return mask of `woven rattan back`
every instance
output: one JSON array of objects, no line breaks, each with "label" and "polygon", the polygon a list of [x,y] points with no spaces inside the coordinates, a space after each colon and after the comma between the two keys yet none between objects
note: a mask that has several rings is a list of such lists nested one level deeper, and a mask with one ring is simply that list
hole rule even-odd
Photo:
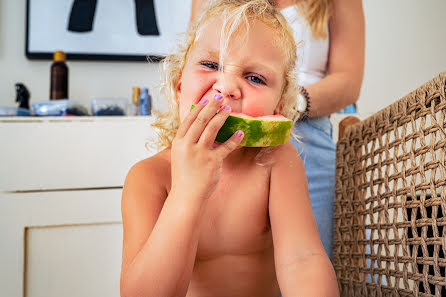
[{"label": "woven rattan back", "polygon": [[403,98],[379,112],[355,125],[348,127],[337,145],[333,262],[342,296],[358,297],[363,296],[446,296],[446,278],[445,274],[446,260],[446,153],[446,71]]}]

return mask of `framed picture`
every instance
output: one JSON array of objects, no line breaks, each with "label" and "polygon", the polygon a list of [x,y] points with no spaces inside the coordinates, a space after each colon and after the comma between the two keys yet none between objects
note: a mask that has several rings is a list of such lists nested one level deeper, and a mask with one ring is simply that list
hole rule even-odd
[{"label": "framed picture", "polygon": [[190,17],[191,5],[191,0],[27,0],[26,47],[26,56],[30,59],[52,59],[54,50],[63,50],[67,55],[68,59],[77,60],[111,60],[134,61],[158,61],[169,52],[178,40],[179,34],[186,31]]}]

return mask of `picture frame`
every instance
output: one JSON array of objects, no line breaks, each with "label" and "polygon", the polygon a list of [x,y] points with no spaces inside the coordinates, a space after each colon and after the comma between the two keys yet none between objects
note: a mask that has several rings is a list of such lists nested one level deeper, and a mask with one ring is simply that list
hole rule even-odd
[{"label": "picture frame", "polygon": [[33,60],[37,59],[52,60],[54,51],[61,50],[65,52],[68,60],[137,61],[143,61],[158,62],[169,53],[181,38],[181,33],[186,31],[190,17],[191,0],[27,0],[26,9],[26,35],[25,54],[28,59]]}]

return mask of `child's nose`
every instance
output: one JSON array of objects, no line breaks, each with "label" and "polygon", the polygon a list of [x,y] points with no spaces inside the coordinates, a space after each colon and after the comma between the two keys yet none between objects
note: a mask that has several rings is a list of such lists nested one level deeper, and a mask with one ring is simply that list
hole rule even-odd
[{"label": "child's nose", "polygon": [[235,75],[224,73],[220,73],[218,76],[217,81],[213,84],[213,89],[227,98],[233,99],[237,99],[241,98],[241,90],[238,84],[236,77],[233,76]]}]

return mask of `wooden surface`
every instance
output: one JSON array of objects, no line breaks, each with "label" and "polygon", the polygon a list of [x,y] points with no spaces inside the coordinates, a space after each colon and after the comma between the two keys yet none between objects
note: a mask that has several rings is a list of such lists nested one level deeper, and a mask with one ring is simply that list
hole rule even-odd
[{"label": "wooden surface", "polygon": [[339,132],[338,139],[340,139],[343,135],[347,127],[356,124],[360,122],[360,120],[358,117],[354,116],[347,116],[339,122]]}]

